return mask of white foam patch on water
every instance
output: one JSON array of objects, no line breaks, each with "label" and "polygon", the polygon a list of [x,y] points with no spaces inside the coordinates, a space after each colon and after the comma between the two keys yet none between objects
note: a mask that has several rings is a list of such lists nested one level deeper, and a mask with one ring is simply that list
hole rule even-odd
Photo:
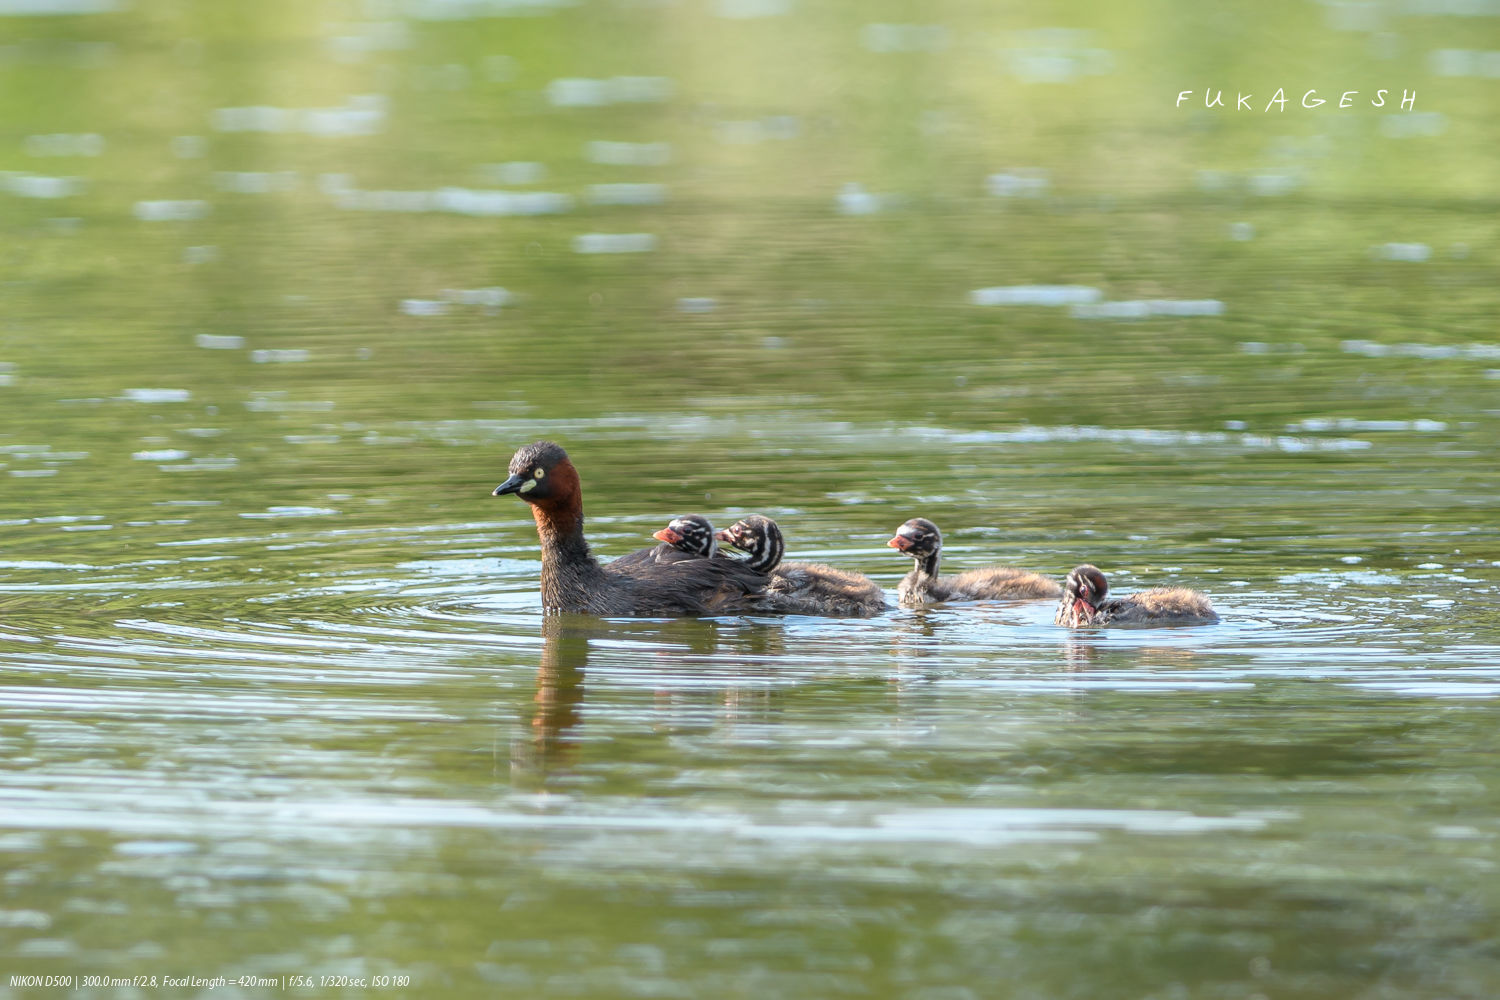
[{"label": "white foam patch on water", "polygon": [[1400,262],[1426,262],[1432,257],[1432,250],[1427,244],[1419,243],[1388,242],[1371,247],[1370,254],[1373,259]]},{"label": "white foam patch on water", "polygon": [[218,171],[213,174],[214,184],[219,190],[232,193],[255,194],[284,193],[296,191],[300,185],[300,175],[295,171]]},{"label": "white foam patch on water", "polygon": [[537,183],[546,177],[546,168],[543,163],[531,161],[511,161],[502,163],[486,164],[479,167],[479,173],[484,179],[495,183],[521,185]]},{"label": "white foam patch on water", "polygon": [[1026,83],[1068,83],[1085,76],[1106,75],[1115,69],[1114,55],[1108,50],[1092,45],[1092,32],[1065,28],[1042,28],[1012,33],[1009,44],[1000,51],[1012,75]]},{"label": "white foam patch on water", "polygon": [[1092,303],[1075,305],[1070,308],[1070,315],[1076,318],[1133,320],[1161,316],[1221,316],[1225,310],[1224,302],[1217,300],[1158,300],[1133,300]]},{"label": "white foam patch on water", "polygon": [[572,244],[574,252],[581,254],[604,254],[637,253],[653,251],[657,244],[657,237],[650,233],[586,233],[574,237]]},{"label": "white foam patch on water", "polygon": [[190,453],[179,449],[158,449],[152,450],[139,451],[132,454],[132,459],[142,461],[162,462],[169,461],[176,461],[188,458]]},{"label": "white foam patch on water", "polygon": [[10,475],[21,480],[39,480],[50,475],[57,475],[57,469],[10,469]]},{"label": "white foam patch on water", "polygon": [[133,388],[124,390],[121,398],[127,401],[150,403],[168,403],[187,402],[192,398],[189,390],[181,389],[153,388]]},{"label": "white foam patch on water", "polygon": [[1036,168],[1013,168],[1009,170],[992,174],[986,179],[986,190],[991,196],[1008,198],[1017,197],[1040,197],[1050,189],[1050,176],[1047,170]]},{"label": "white foam patch on water", "polygon": [[201,349],[222,350],[238,350],[245,348],[246,342],[244,336],[231,335],[197,334],[195,338],[195,345]]},{"label": "white foam patch on water", "polygon": [[1333,589],[1352,584],[1364,586],[1379,586],[1396,585],[1402,583],[1402,579],[1396,576],[1369,570],[1346,570],[1342,571],[1325,570],[1287,574],[1277,577],[1277,583],[1290,585],[1299,584],[1317,584]]},{"label": "white foam patch on water", "polygon": [[175,856],[197,853],[200,849],[199,845],[188,841],[154,840],[140,840],[136,841],[120,841],[113,847],[116,853],[131,856],[148,856],[152,857]]},{"label": "white foam patch on water", "polygon": [[1195,178],[1200,190],[1213,193],[1244,192],[1257,196],[1265,197],[1282,196],[1292,193],[1302,186],[1304,178],[1297,170],[1269,170],[1253,171],[1240,174],[1231,171],[1209,170],[1199,170]]},{"label": "white foam patch on water", "polygon": [[1434,75],[1448,77],[1466,77],[1486,79],[1500,79],[1500,50],[1437,49],[1429,53],[1428,62],[1430,70]]},{"label": "white foam patch on water", "polygon": [[1267,170],[1249,174],[1247,178],[1250,194],[1263,197],[1273,197],[1291,194],[1303,185],[1303,177],[1299,172],[1292,170]]},{"label": "white foam patch on water", "polygon": [[1058,307],[1093,303],[1099,301],[1103,295],[1101,290],[1092,286],[1070,285],[1018,285],[1014,286],[1001,286],[977,289],[970,293],[970,302],[975,305],[987,306],[1014,305]]},{"label": "white foam patch on water", "polygon": [[518,192],[502,190],[478,190],[450,187],[431,191],[359,190],[348,188],[332,191],[336,206],[346,210],[411,213],[437,212],[482,217],[533,216],[566,213],[574,207],[574,199],[569,195],[552,192]]},{"label": "white foam patch on water", "polygon": [[[1261,832],[1273,823],[1299,819],[1293,811],[1244,811],[1227,816],[1204,816],[1177,810],[1113,810],[1109,808],[917,808],[879,813],[861,804],[828,804],[768,824],[738,813],[688,813],[684,811],[566,811],[568,796],[548,796],[545,811],[524,803],[519,811],[506,804],[430,798],[331,799],[327,801],[185,799],[170,790],[135,787],[121,791],[64,782],[61,789],[13,789],[0,825],[28,829],[107,829],[149,839],[123,843],[116,851],[128,856],[171,856],[199,852],[197,844],[179,840],[185,824],[196,832],[295,829],[300,836],[338,835],[338,831],[406,826],[489,829],[503,831],[652,832],[656,834],[704,834],[811,847],[832,843],[1095,843],[1102,832],[1167,837]],[[331,718],[345,718],[338,712],[298,703],[292,707]],[[195,707],[176,710],[215,718],[224,713]],[[445,718],[429,714],[387,714],[377,718]]]},{"label": "white foam patch on water", "polygon": [[610,183],[589,185],[585,198],[592,205],[655,205],[665,203],[667,196],[667,186],[659,183]]},{"label": "white foam patch on water", "polygon": [[245,830],[292,829],[301,837],[341,836],[341,831],[413,826],[545,832],[692,834],[816,849],[827,844],[895,844],[938,843],[985,845],[1020,843],[1094,843],[1105,833],[1152,836],[1189,836],[1260,832],[1272,823],[1297,820],[1294,811],[1242,811],[1226,816],[1201,816],[1185,811],[1096,808],[920,809],[874,812],[859,803],[786,815],[781,822],[762,822],[744,814],[657,809],[649,813],[624,809],[569,811],[570,797],[550,795],[543,804],[470,802],[451,798],[290,800],[267,801],[207,798],[188,808],[179,794],[165,789],[137,787],[122,791],[64,784],[63,790],[14,788],[0,825],[32,829],[99,829],[148,837],[120,853],[149,856],[192,853],[198,846],[180,839],[185,822],[193,831],[211,835]]},{"label": "white foam patch on water", "polygon": [[[321,717],[349,719],[424,719],[434,721],[451,721],[453,717],[424,706],[404,705],[394,702],[375,703],[367,699],[341,699],[318,697],[291,700],[283,694],[225,694],[190,691],[79,689],[10,686],[0,689],[0,705],[17,712],[40,712],[61,715],[149,715],[172,714],[185,717],[226,718],[273,717],[312,713]],[[0,824],[7,823],[6,811],[0,810]]]},{"label": "white foam patch on water", "polygon": [[1307,418],[1285,427],[1289,431],[1352,431],[1395,432],[1410,431],[1424,433],[1433,433],[1446,430],[1448,426],[1445,422],[1426,419],[1404,420],[1375,420],[1355,418]]},{"label": "white foam patch on water", "polygon": [[96,133],[58,133],[31,135],[26,137],[22,146],[28,155],[42,157],[65,157],[72,156],[97,157],[104,152],[106,145],[104,138]]},{"label": "white foam patch on water", "polygon": [[299,363],[308,361],[311,355],[308,349],[258,349],[251,352],[250,357],[251,362],[259,364],[268,363]]},{"label": "white foam patch on water", "polygon": [[954,431],[937,428],[909,428],[906,433],[916,435],[935,434],[956,443],[1022,443],[1096,441],[1161,447],[1183,445],[1231,445],[1256,450],[1274,450],[1286,452],[1364,450],[1372,447],[1370,442],[1357,439],[1296,438],[1283,435],[1272,436],[1218,431],[1186,431],[1137,428],[1109,428],[1089,426],[1038,426],[1006,431]]},{"label": "white foam patch on water", "polygon": [[408,48],[411,44],[412,33],[407,23],[399,20],[374,20],[337,25],[327,41],[329,48],[336,56],[348,60],[359,59],[373,52],[392,52]]},{"label": "white foam patch on water", "polygon": [[377,134],[382,130],[386,116],[386,98],[381,95],[360,95],[349,98],[343,107],[299,109],[289,109],[267,106],[228,107],[215,110],[211,117],[213,129],[222,132],[300,133],[309,135],[334,137]]},{"label": "white foam patch on water", "polygon": [[1409,343],[1386,344],[1365,340],[1346,340],[1341,342],[1340,348],[1344,353],[1355,354],[1370,357],[1396,357],[1435,360],[1459,359],[1472,360],[1500,360],[1500,345],[1475,343],[1464,345],[1448,345]]},{"label": "white foam patch on water", "polygon": [[666,142],[634,142],[597,140],[585,143],[584,158],[590,162],[599,164],[629,166],[658,166],[668,164],[672,158],[672,147]]},{"label": "white foam patch on water", "polygon": [[242,518],[253,519],[266,519],[323,516],[336,515],[342,513],[336,509],[310,506],[293,506],[271,506],[264,512],[244,512],[237,515]]},{"label": "white foam patch on water", "polygon": [[120,5],[116,0],[0,0],[0,16],[77,15],[104,13],[119,9]]},{"label": "white foam patch on water", "polygon": [[499,307],[514,301],[514,295],[503,287],[491,286],[477,289],[448,289],[443,293],[449,300],[461,304],[488,307]]},{"label": "white foam patch on water", "polygon": [[133,212],[136,218],[142,221],[192,221],[206,217],[211,211],[211,207],[207,201],[192,199],[180,199],[178,200],[149,200],[137,201],[134,205]]},{"label": "white foam patch on water", "polygon": [[1380,127],[1381,134],[1385,137],[1399,139],[1428,137],[1441,135],[1447,131],[1448,121],[1444,113],[1433,111],[1408,111],[1389,114],[1382,117]]},{"label": "white foam patch on water", "polygon": [[159,466],[163,471],[184,472],[203,471],[207,472],[218,471],[228,471],[238,468],[238,459],[232,456],[210,456],[208,457],[196,457],[185,463]]},{"label": "white foam patch on water", "polygon": [[336,406],[334,401],[311,400],[290,400],[286,390],[264,390],[253,392],[245,405],[247,409],[253,412],[325,412],[334,410]]},{"label": "white foam patch on water", "polygon": [[0,186],[10,193],[20,197],[43,199],[54,199],[67,197],[83,192],[83,181],[77,178],[55,177],[27,174],[8,171],[0,171]]},{"label": "white foam patch on water", "polygon": [[1290,812],[1264,813],[1243,813],[1222,817],[1204,817],[1181,811],[1090,808],[934,808],[898,812],[877,817],[878,826],[947,839],[953,833],[1016,829],[1101,828],[1137,833],[1178,835],[1233,831],[1252,832],[1264,829],[1270,821],[1295,819],[1298,814]]},{"label": "white foam patch on water", "polygon": [[836,209],[841,214],[855,216],[876,214],[888,205],[888,199],[884,196],[867,191],[858,183],[851,182],[843,185],[835,200]]},{"label": "white foam patch on water", "polygon": [[576,6],[579,0],[403,0],[401,6],[407,16],[420,20],[466,20],[484,17],[501,17],[546,14],[558,9]]},{"label": "white foam patch on water", "polygon": [[[1103,674],[1077,674],[1045,679],[1008,679],[948,681],[942,680],[935,682],[944,686],[955,686],[972,689],[1002,690],[1031,694],[1079,694],[1093,690],[1166,695],[1183,691],[1221,691],[1254,689],[1254,683],[1248,680],[1212,680],[1179,676],[1158,675],[1147,677],[1108,676]],[[1162,642],[1163,629],[1138,631],[1151,631],[1155,641]]]},{"label": "white foam patch on water", "polygon": [[963,430],[941,427],[854,423],[821,419],[815,415],[784,411],[775,415],[759,414],[737,417],[688,412],[661,414],[616,414],[584,420],[553,419],[549,421],[488,419],[456,420],[402,423],[397,426],[452,443],[493,443],[535,438],[544,434],[570,434],[608,439],[646,433],[672,440],[745,434],[758,439],[804,441],[822,439],[841,450],[857,446],[887,448],[903,439],[915,443],[941,442],[954,445],[995,444],[1107,443],[1153,448],[1214,447],[1293,453],[1324,451],[1355,451],[1371,449],[1372,443],[1363,439],[1259,435],[1248,433],[1084,426],[1024,426],[1008,430]]},{"label": "white foam patch on water", "polygon": [[522,560],[494,557],[477,558],[429,559],[408,561],[396,564],[396,568],[402,571],[449,578],[468,579],[495,579],[507,574],[535,572],[540,563],[534,560]]},{"label": "white foam patch on water", "polygon": [[44,930],[50,927],[52,922],[51,917],[44,912],[31,910],[0,910],[0,927],[13,929],[20,928],[32,930]]},{"label": "white foam patch on water", "polygon": [[1349,686],[1365,690],[1412,697],[1486,699],[1500,697],[1500,682],[1489,683],[1438,681],[1363,681],[1354,683]]},{"label": "white foam patch on water", "polygon": [[574,78],[560,78],[549,83],[546,90],[550,103],[558,107],[590,107],[626,103],[652,103],[665,101],[671,97],[674,89],[672,81],[664,77],[636,76],[618,76],[604,79]]},{"label": "white foam patch on water", "polygon": [[715,16],[727,19],[743,20],[783,16],[791,13],[794,7],[792,0],[713,0],[712,10]]}]

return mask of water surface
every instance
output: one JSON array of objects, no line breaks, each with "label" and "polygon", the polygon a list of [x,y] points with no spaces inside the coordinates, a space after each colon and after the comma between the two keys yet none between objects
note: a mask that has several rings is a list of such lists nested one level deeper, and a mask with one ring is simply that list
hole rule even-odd
[{"label": "water surface", "polygon": [[[273,977],[276,992],[339,993],[316,976],[406,976],[411,995],[912,997],[1491,997],[1500,982],[1495,698],[1500,695],[1500,544],[1493,476],[1497,434],[1492,102],[1469,55],[1500,47],[1493,18],[1294,3],[1154,12],[1081,3],[1061,12],[942,3],[918,11],[766,2],[590,3],[0,5],[0,255],[0,997],[56,995],[11,975]],[[1060,575],[1083,560],[1103,566],[1116,590],[1181,583],[1211,594],[1224,622],[1204,629],[1062,631],[1046,603],[963,604],[852,621],[791,617],[627,622],[541,614],[535,529],[522,503],[488,496],[516,447],[544,436],[564,442],[582,472],[595,551],[620,556],[679,513],[776,516],[795,556],[861,570],[892,590],[908,564],[883,544],[909,516],[939,522],[953,570],[1003,562]],[[1418,88],[1418,108],[1244,115],[1174,107],[1181,89],[1300,86]],[[80,996],[154,995],[152,990],[89,984]]]}]

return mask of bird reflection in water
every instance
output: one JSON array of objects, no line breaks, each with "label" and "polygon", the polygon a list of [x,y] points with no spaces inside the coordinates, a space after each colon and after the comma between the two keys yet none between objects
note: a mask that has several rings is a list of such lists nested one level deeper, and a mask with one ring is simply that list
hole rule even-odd
[{"label": "bird reflection in water", "polygon": [[1063,658],[1062,669],[1071,672],[1081,672],[1087,670],[1097,658],[1099,652],[1095,642],[1087,639],[1081,639],[1074,635],[1068,635],[1062,643]]},{"label": "bird reflection in water", "polygon": [[[586,672],[591,656],[608,661],[594,665],[654,680],[653,730],[666,733],[693,731],[762,719],[778,705],[776,685],[768,684],[784,651],[779,629],[745,624],[721,628],[721,622],[699,619],[620,621],[568,613],[552,613],[543,617],[541,654],[528,734],[511,741],[510,766],[513,782],[541,787],[569,776],[578,763],[584,738],[582,730]],[[703,677],[724,676],[723,685],[700,684]],[[681,684],[683,674],[693,678],[693,683]]]},{"label": "bird reflection in water", "polygon": [[599,621],[582,615],[550,614],[543,618],[543,643],[530,724],[530,737],[516,739],[511,746],[511,767],[513,778],[544,781],[549,773],[568,770],[577,757],[580,735],[578,731],[584,694],[584,669],[588,660],[590,631],[599,629]]}]

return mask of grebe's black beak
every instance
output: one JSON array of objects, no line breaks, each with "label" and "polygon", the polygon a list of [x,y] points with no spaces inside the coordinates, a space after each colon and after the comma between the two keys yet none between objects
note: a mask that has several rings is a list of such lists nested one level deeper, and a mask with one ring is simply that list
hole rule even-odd
[{"label": "grebe's black beak", "polygon": [[492,493],[492,496],[500,496],[519,492],[522,486],[529,481],[528,477],[518,474],[510,476],[507,480],[495,488]]}]

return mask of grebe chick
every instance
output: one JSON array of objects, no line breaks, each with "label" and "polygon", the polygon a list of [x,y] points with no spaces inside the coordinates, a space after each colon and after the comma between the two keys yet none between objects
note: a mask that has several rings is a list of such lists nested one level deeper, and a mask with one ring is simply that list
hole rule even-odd
[{"label": "grebe chick", "polygon": [[717,538],[747,553],[746,565],[770,576],[764,600],[766,608],[775,612],[842,617],[870,617],[887,609],[883,589],[864,575],[819,564],[782,561],[784,541],[780,528],[773,519],[757,514],[745,517],[717,533]]},{"label": "grebe chick", "polygon": [[689,514],[673,518],[666,527],[655,532],[653,536],[664,543],[656,547],[657,558],[711,558],[718,554],[715,530],[709,520],[701,515]]},{"label": "grebe chick", "polygon": [[1083,564],[1068,573],[1063,596],[1056,611],[1055,624],[1069,628],[1094,627],[1114,625],[1159,626],[1209,624],[1217,623],[1219,618],[1207,596],[1191,589],[1176,587],[1159,587],[1139,592],[1125,598],[1107,599],[1108,583],[1103,573],[1093,565]]},{"label": "grebe chick", "polygon": [[565,451],[555,443],[542,441],[520,448],[509,462],[509,478],[493,490],[493,496],[516,494],[531,506],[541,545],[542,564],[540,586],[543,604],[549,610],[609,616],[665,617],[682,615],[727,614],[764,610],[761,602],[769,577],[738,560],[689,558],[661,561],[643,557],[654,550],[647,550],[601,565],[592,555],[584,535],[581,481]]},{"label": "grebe chick", "polygon": [[887,544],[914,559],[914,567],[898,585],[899,604],[906,607],[919,607],[934,603],[985,599],[1000,600],[1044,599],[1058,596],[1062,590],[1054,580],[1040,574],[1005,566],[992,566],[943,577],[938,573],[942,543],[941,533],[932,521],[918,517],[906,521]]}]

